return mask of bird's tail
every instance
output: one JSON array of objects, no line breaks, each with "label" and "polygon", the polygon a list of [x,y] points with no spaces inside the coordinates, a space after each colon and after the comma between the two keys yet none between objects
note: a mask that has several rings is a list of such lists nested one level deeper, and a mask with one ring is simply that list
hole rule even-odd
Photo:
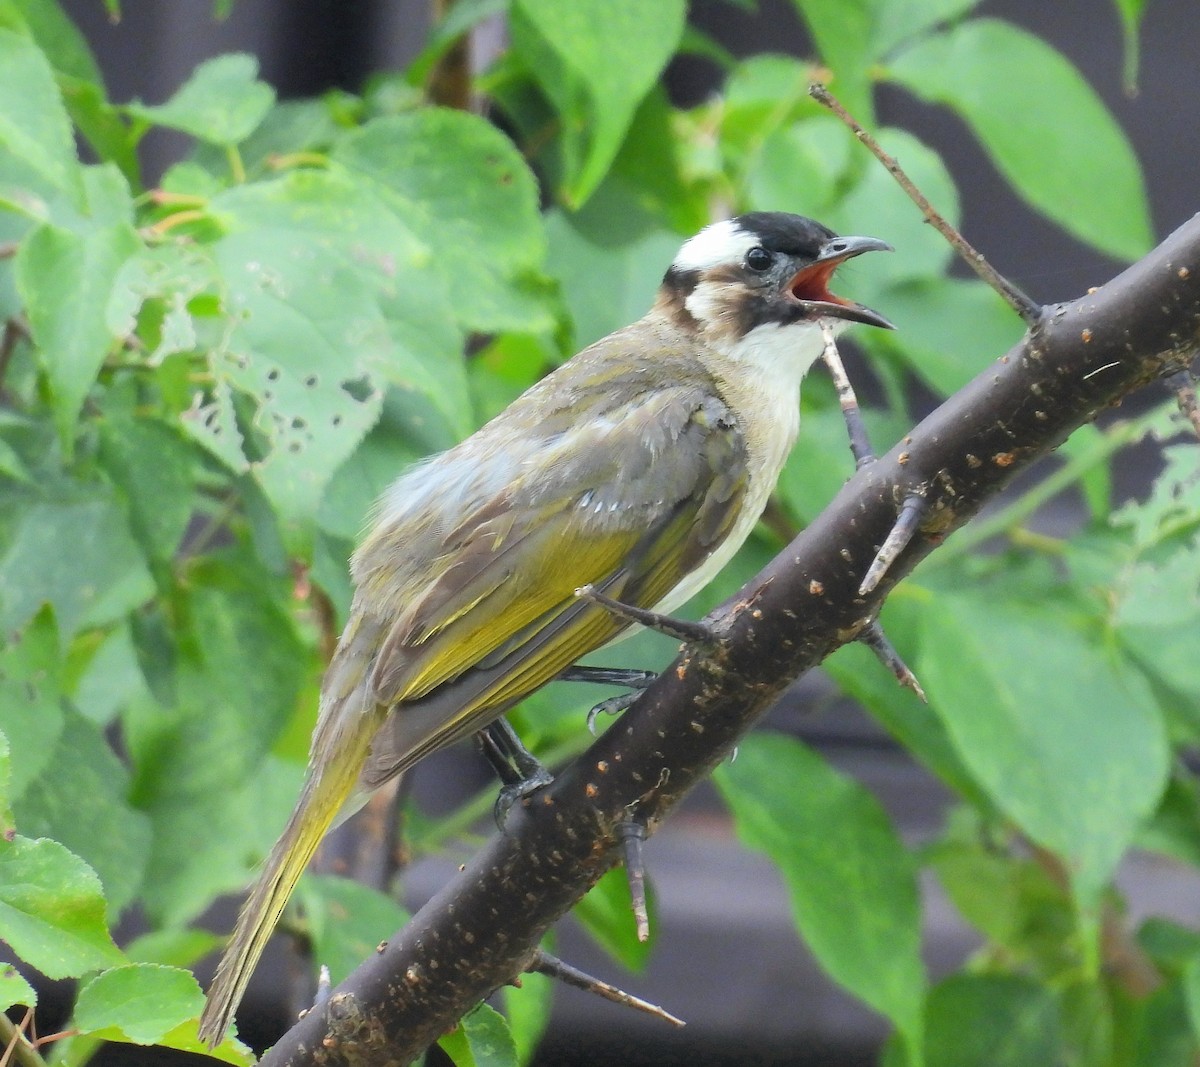
[{"label": "bird's tail", "polygon": [[282,834],[272,850],[243,907],[212,982],[200,1020],[199,1037],[214,1048],[225,1036],[250,978],[293,889],[326,832],[354,787],[371,737],[367,736],[364,743],[344,745],[349,750],[336,753],[332,763],[312,764],[297,803]]}]

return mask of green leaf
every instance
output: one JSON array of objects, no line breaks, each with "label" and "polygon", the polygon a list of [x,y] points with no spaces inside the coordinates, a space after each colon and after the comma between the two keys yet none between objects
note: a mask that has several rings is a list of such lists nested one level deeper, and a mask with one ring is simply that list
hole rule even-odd
[{"label": "green leaf", "polygon": [[885,337],[859,332],[854,337],[874,351],[896,352],[902,356],[907,366],[941,395],[948,395],[964,385],[1006,352],[1023,335],[1023,323],[991,287],[979,280],[941,278],[904,280],[883,290],[874,303],[898,328]]},{"label": "green leaf", "polygon": [[[61,698],[60,662],[57,633],[52,612],[46,608],[19,632],[9,634],[0,649],[0,727],[6,739],[5,807],[14,800],[50,765],[56,744],[65,724]],[[6,812],[5,833],[11,837],[11,813]]]},{"label": "green leaf", "polygon": [[[899,687],[893,675],[881,665],[871,651],[858,642],[839,648],[822,666],[844,692],[862,705],[917,759],[963,797],[977,802],[982,799],[981,793],[956,752],[945,727],[935,713],[912,692]],[[907,662],[916,663],[920,637],[919,628],[923,606],[919,599],[911,596],[916,587],[909,582],[903,592],[891,597],[885,606],[882,621],[886,631]]]},{"label": "green leaf", "polygon": [[205,906],[216,892],[239,887],[275,837],[296,797],[302,766],[267,757],[272,746],[299,715],[310,730],[315,713],[316,691],[301,688],[315,674],[312,649],[301,643],[289,611],[289,581],[270,578],[252,558],[241,560],[211,560],[190,569],[187,596],[181,593],[174,608],[185,622],[174,674],[175,693],[168,709],[148,700],[130,702],[124,713],[125,736],[137,770],[134,800],[153,819],[154,841],[142,896],[148,909],[166,925],[181,924]]},{"label": "green leaf", "polygon": [[19,957],[52,979],[78,976],[84,972],[122,962],[121,954],[112,941],[105,922],[105,904],[100,882],[94,871],[59,843],[48,839],[33,840],[19,836],[10,841],[0,841],[0,936]]},{"label": "green leaf", "polygon": [[55,0],[5,0],[5,6],[17,12],[33,40],[42,51],[53,68],[57,73],[88,81],[102,87],[103,77],[84,36]]},{"label": "green leaf", "polygon": [[518,1062],[523,1065],[530,1064],[549,1023],[554,991],[554,982],[546,975],[535,972],[528,972],[521,975],[518,984],[510,984],[503,987],[501,994],[504,1010],[516,1049]]},{"label": "green leaf", "polygon": [[11,788],[10,784],[12,763],[10,746],[7,737],[0,731],[0,837],[6,840],[11,839],[15,832],[15,825],[14,818],[11,808]]},{"label": "green leaf", "polygon": [[187,1020],[195,1018],[203,1007],[204,997],[194,976],[186,970],[155,964],[137,963],[113,968],[98,975],[80,988],[73,1017],[73,1025],[84,1033],[107,1039],[146,1045],[160,1043],[166,1034]]},{"label": "green leaf", "polygon": [[[871,304],[884,287],[917,278],[940,277],[954,255],[946,242],[922,217],[888,172],[879,166],[864,167],[856,183],[824,214],[823,221],[841,234],[866,234],[887,240],[898,253],[868,256],[856,261],[843,277],[853,277],[853,297]],[[909,176],[952,224],[956,224],[960,215],[957,188],[940,156],[906,131],[888,127],[878,131],[878,141],[888,153],[902,160]],[[839,292],[847,287],[843,280]]]},{"label": "green leaf", "polygon": [[1106,107],[1076,69],[1059,53],[1034,35],[999,20],[975,19],[921,41],[897,56],[885,74],[923,99],[953,107],[971,127],[1005,177],[1028,203],[1084,242],[1119,259],[1135,259],[1150,247],[1152,234],[1143,179],[1132,148]]},{"label": "green leaf", "polygon": [[[786,199],[777,201],[769,195],[785,187],[785,174],[774,165],[787,166],[802,157],[796,185],[806,188],[809,181],[817,181],[812,201],[805,200],[805,212],[817,214],[830,181],[824,177],[829,172],[841,173],[849,161],[850,139],[839,121],[825,113],[807,93],[816,76],[815,65],[788,56],[767,54],[747,57],[737,63],[727,79],[713,117],[720,124],[716,147],[733,175],[746,171],[752,183],[746,194],[751,205],[769,204],[773,209],[786,210],[788,202],[797,196],[797,188],[786,189]],[[827,139],[827,154],[816,147],[787,144],[794,133],[801,142],[816,125],[826,127],[837,135]]]},{"label": "green leaf", "polygon": [[402,927],[408,920],[408,913],[388,895],[350,879],[328,875],[306,875],[297,886],[297,898],[304,910],[312,946],[311,956],[315,964],[328,967],[333,984],[339,984],[356,967],[375,953],[379,945]]},{"label": "green leaf", "polygon": [[206,142],[226,146],[234,145],[246,139],[263,120],[275,101],[274,89],[258,79],[258,60],[249,54],[230,53],[213,58],[199,65],[189,79],[166,103],[159,105],[132,104],[127,108],[131,115],[155,124],[180,130]]},{"label": "green leaf", "polygon": [[429,267],[441,277],[455,297],[451,312],[464,327],[478,331],[546,329],[553,325],[537,282],[545,252],[536,180],[514,145],[488,122],[464,112],[426,108],[415,113],[375,119],[334,147],[332,157],[355,173],[372,178],[397,216],[430,249]]},{"label": "green leaf", "polygon": [[154,843],[143,887],[143,904],[154,922],[166,926],[188,923],[207,908],[218,894],[242,890],[282,829],[301,787],[303,767],[271,756],[260,760],[254,774],[242,782],[231,782],[216,794],[199,791],[198,774],[160,789],[147,798],[147,811],[153,822]]},{"label": "green leaf", "polygon": [[102,881],[113,920],[134,898],[147,863],[150,843],[150,822],[144,813],[132,809],[128,802],[129,774],[98,728],[68,708],[64,727],[51,753],[50,768],[31,782],[13,806],[18,825],[27,837],[49,837],[61,843],[90,865]]},{"label": "green leaf", "polygon": [[106,325],[105,313],[119,268],[141,245],[136,233],[126,221],[79,233],[49,224],[40,225],[20,246],[15,265],[17,285],[24,301],[31,331],[52,390],[56,422],[65,447],[70,451],[73,442],[75,422],[109,350],[116,340]]},{"label": "green leaf", "polygon": [[563,298],[575,324],[574,342],[580,348],[643,316],[651,305],[659,282],[682,242],[677,234],[650,223],[623,242],[614,231],[630,210],[630,202],[606,184],[581,213],[573,216],[556,209],[547,216],[546,231],[550,244],[548,268],[560,281]]},{"label": "green leaf", "polygon": [[414,59],[404,75],[409,84],[416,86],[423,85],[439,61],[454,44],[479,23],[491,17],[506,14],[510,5],[510,0],[458,0],[442,10],[442,19],[430,30],[424,48]]},{"label": "green leaf", "polygon": [[[611,868],[576,905],[572,913],[597,944],[631,971],[640,972],[644,970],[652,950],[652,941],[642,942],[637,939],[628,883],[624,867]],[[656,929],[652,896],[647,887],[652,932]]]},{"label": "green leaf", "polygon": [[6,1011],[11,1007],[18,1005],[29,1007],[34,1007],[37,1003],[37,993],[27,980],[10,964],[0,964],[0,1010]]},{"label": "green leaf", "polygon": [[515,1044],[503,1016],[487,1005],[480,1004],[461,1020],[457,1027],[439,1041],[439,1045],[457,1067],[517,1067],[518,1063]]},{"label": "green leaf", "polygon": [[1063,953],[1063,944],[1073,939],[1076,923],[1076,907],[1067,890],[1056,884],[1045,870],[1032,861],[1008,855],[988,841],[987,827],[972,826],[972,836],[938,842],[927,854],[932,869],[959,913],[988,939],[1007,951],[1013,961],[1050,959]]},{"label": "green leaf", "polygon": [[[232,190],[212,202],[231,231],[214,245],[217,266],[227,291],[225,302],[236,325],[208,355],[217,383],[209,399],[189,412],[184,424],[195,437],[237,471],[248,466],[276,507],[289,517],[311,516],[332,473],[352,454],[381,412],[385,385],[416,393],[427,410],[429,401],[459,437],[471,426],[459,332],[455,327],[448,286],[429,267],[429,253],[385,201],[386,194],[375,182],[336,166],[328,172],[299,172],[274,181]],[[257,406],[249,439],[243,440],[234,409],[238,394],[254,399]]]},{"label": "green leaf", "polygon": [[66,193],[74,204],[81,207],[84,197],[80,166],[76,155],[73,131],[50,65],[45,56],[29,37],[0,26],[0,145],[47,183],[46,194],[52,190]]},{"label": "green leaf", "polygon": [[1184,977],[1160,985],[1138,1004],[1130,1022],[1132,1055],[1123,1061],[1131,1067],[1191,1067],[1195,1062],[1198,1042],[1197,1032],[1188,1025],[1192,1020],[1190,998],[1191,990],[1183,988],[1188,979]]},{"label": "green leaf", "polygon": [[1168,752],[1163,724],[1149,689],[1137,674],[1080,635],[1060,613],[1018,607],[999,598],[993,589],[979,587],[939,596],[925,611],[920,657],[915,668],[965,765],[999,808],[1035,841],[1064,857],[1077,895],[1086,903],[1094,902],[1143,819],[1154,810],[1166,784]]},{"label": "green leaf", "polygon": [[829,87],[857,119],[869,127],[873,124],[874,109],[869,80],[872,38],[882,0],[793,0],[794,5],[808,27],[822,60],[834,72]]},{"label": "green leaf", "polygon": [[777,128],[767,135],[748,164],[745,175],[746,197],[749,204],[770,204],[774,210],[802,211],[821,218],[827,217],[844,191],[841,183],[849,161],[849,151],[853,143],[837,119],[818,117]]},{"label": "green leaf", "polygon": [[101,425],[101,461],[105,470],[123,493],[129,513],[131,528],[146,556],[165,562],[173,557],[193,513],[193,475],[195,464],[195,452],[173,427],[151,419],[116,416],[104,420]]},{"label": "green leaf", "polygon": [[832,977],[872,1007],[889,1017],[914,1049],[920,1047],[924,974],[920,956],[920,917],[914,866],[880,805],[864,788],[836,771],[800,743],[780,735],[754,734],[741,746],[736,760],[717,769],[713,779],[733,814],[738,837],[748,846],[770,857],[777,864],[789,889],[796,926],[819,962]]},{"label": "green leaf", "polygon": [[1014,976],[958,974],[931,988],[926,1008],[926,1067],[1028,1067],[1062,1062],[1063,1049],[1060,1043],[1058,1001],[1052,991],[1030,980]]},{"label": "green leaf", "polygon": [[886,0],[878,7],[872,34],[870,53],[874,59],[881,59],[898,46],[920,37],[940,24],[958,20],[979,5],[980,0]]},{"label": "green leaf", "polygon": [[31,503],[21,509],[16,526],[5,544],[0,541],[0,630],[18,629],[46,603],[52,604],[62,639],[67,641],[83,626],[111,622],[150,597],[154,584],[120,507],[99,487],[55,489],[63,496]]},{"label": "green leaf", "polygon": [[175,967],[190,967],[207,955],[221,948],[225,942],[225,938],[209,931],[189,927],[156,930],[137,937],[125,947],[126,956],[133,962],[159,964]]},{"label": "green leaf", "polygon": [[641,100],[658,80],[684,32],[685,0],[657,0],[652,5],[636,0],[577,0],[567,5],[556,0],[515,0],[510,16],[513,47],[561,114],[569,164],[565,198],[574,209],[583,205],[596,190],[615,157]]}]

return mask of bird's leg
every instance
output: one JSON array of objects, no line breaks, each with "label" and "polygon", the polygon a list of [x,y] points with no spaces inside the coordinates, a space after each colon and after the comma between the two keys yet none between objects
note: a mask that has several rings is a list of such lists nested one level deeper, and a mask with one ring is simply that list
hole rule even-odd
[{"label": "bird's leg", "polygon": [[[822,321],[822,332],[825,343],[822,356],[836,388],[857,470],[875,460],[855,393],[840,358],[833,331]],[[926,698],[920,683],[886,636],[878,620],[874,620],[860,632],[858,640],[867,645],[902,685],[910,689],[925,702]],[[893,537],[889,537],[863,582],[865,588],[869,579],[877,583],[900,549],[893,550]],[[911,536],[924,512],[908,502],[922,498],[909,498],[903,507],[896,525],[901,533],[892,535],[902,537],[911,523],[907,536]],[[908,543],[906,538],[899,548]]]},{"label": "bird's leg", "polygon": [[595,736],[595,722],[600,714],[616,715],[628,709],[644,689],[659,676],[655,672],[644,670],[576,665],[567,669],[558,676],[560,680],[592,683],[627,687],[629,691],[608,698],[594,705],[587,714],[587,728]]},{"label": "bird's leg", "polygon": [[530,753],[506,719],[502,716],[476,734],[483,752],[503,784],[495,806],[495,817],[498,827],[502,830],[508,814],[514,804],[552,782],[554,778],[537,759]]}]

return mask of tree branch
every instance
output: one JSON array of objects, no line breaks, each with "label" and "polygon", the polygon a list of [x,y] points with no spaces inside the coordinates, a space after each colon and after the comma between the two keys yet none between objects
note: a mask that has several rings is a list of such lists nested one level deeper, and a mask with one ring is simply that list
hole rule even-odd
[{"label": "tree branch", "polygon": [[[617,827],[634,815],[652,832],[682,797],[723,759],[793,679],[859,633],[877,613],[889,589],[1016,474],[1060,444],[1074,430],[1139,386],[1187,366],[1200,346],[1200,220],[1198,215],[1109,284],[1071,303],[1045,308],[1023,341],[930,415],[884,457],[858,471],[829,506],[761,574],[709,618],[720,638],[714,649],[684,652],[623,717],[548,787],[514,808],[504,829],[392,939],[294,1027],[263,1060],[263,1065],[397,1065],[409,1063],[478,1001],[528,967],[543,934],[620,856]],[[897,519],[902,502],[915,493],[927,501],[922,523],[875,590],[860,596],[858,587]]]}]

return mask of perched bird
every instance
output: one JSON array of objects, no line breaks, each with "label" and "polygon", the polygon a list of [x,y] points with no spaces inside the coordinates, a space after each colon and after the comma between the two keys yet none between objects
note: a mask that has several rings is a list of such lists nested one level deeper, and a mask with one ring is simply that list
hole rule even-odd
[{"label": "perched bird", "polygon": [[684,244],[663,278],[654,306],[642,319],[596,342],[544,378],[468,439],[406,472],[382,495],[370,531],[350,563],[355,592],[347,625],[325,676],[307,776],[298,802],[245,905],[210,989],[200,1033],[211,1044],[221,1040],[289,894],[334,818],[430,753],[473,733],[628,627],[627,621],[575,594],[585,584],[623,603],[669,612],[703,587],[743,544],[766,504],[798,432],[800,380],[823,350],[822,322],[836,330],[852,322],[889,327],[882,315],[831,293],[827,284],[838,265],[859,253],[891,247],[872,237],[841,237],[810,219],[784,213],[751,213],[710,225]]}]

